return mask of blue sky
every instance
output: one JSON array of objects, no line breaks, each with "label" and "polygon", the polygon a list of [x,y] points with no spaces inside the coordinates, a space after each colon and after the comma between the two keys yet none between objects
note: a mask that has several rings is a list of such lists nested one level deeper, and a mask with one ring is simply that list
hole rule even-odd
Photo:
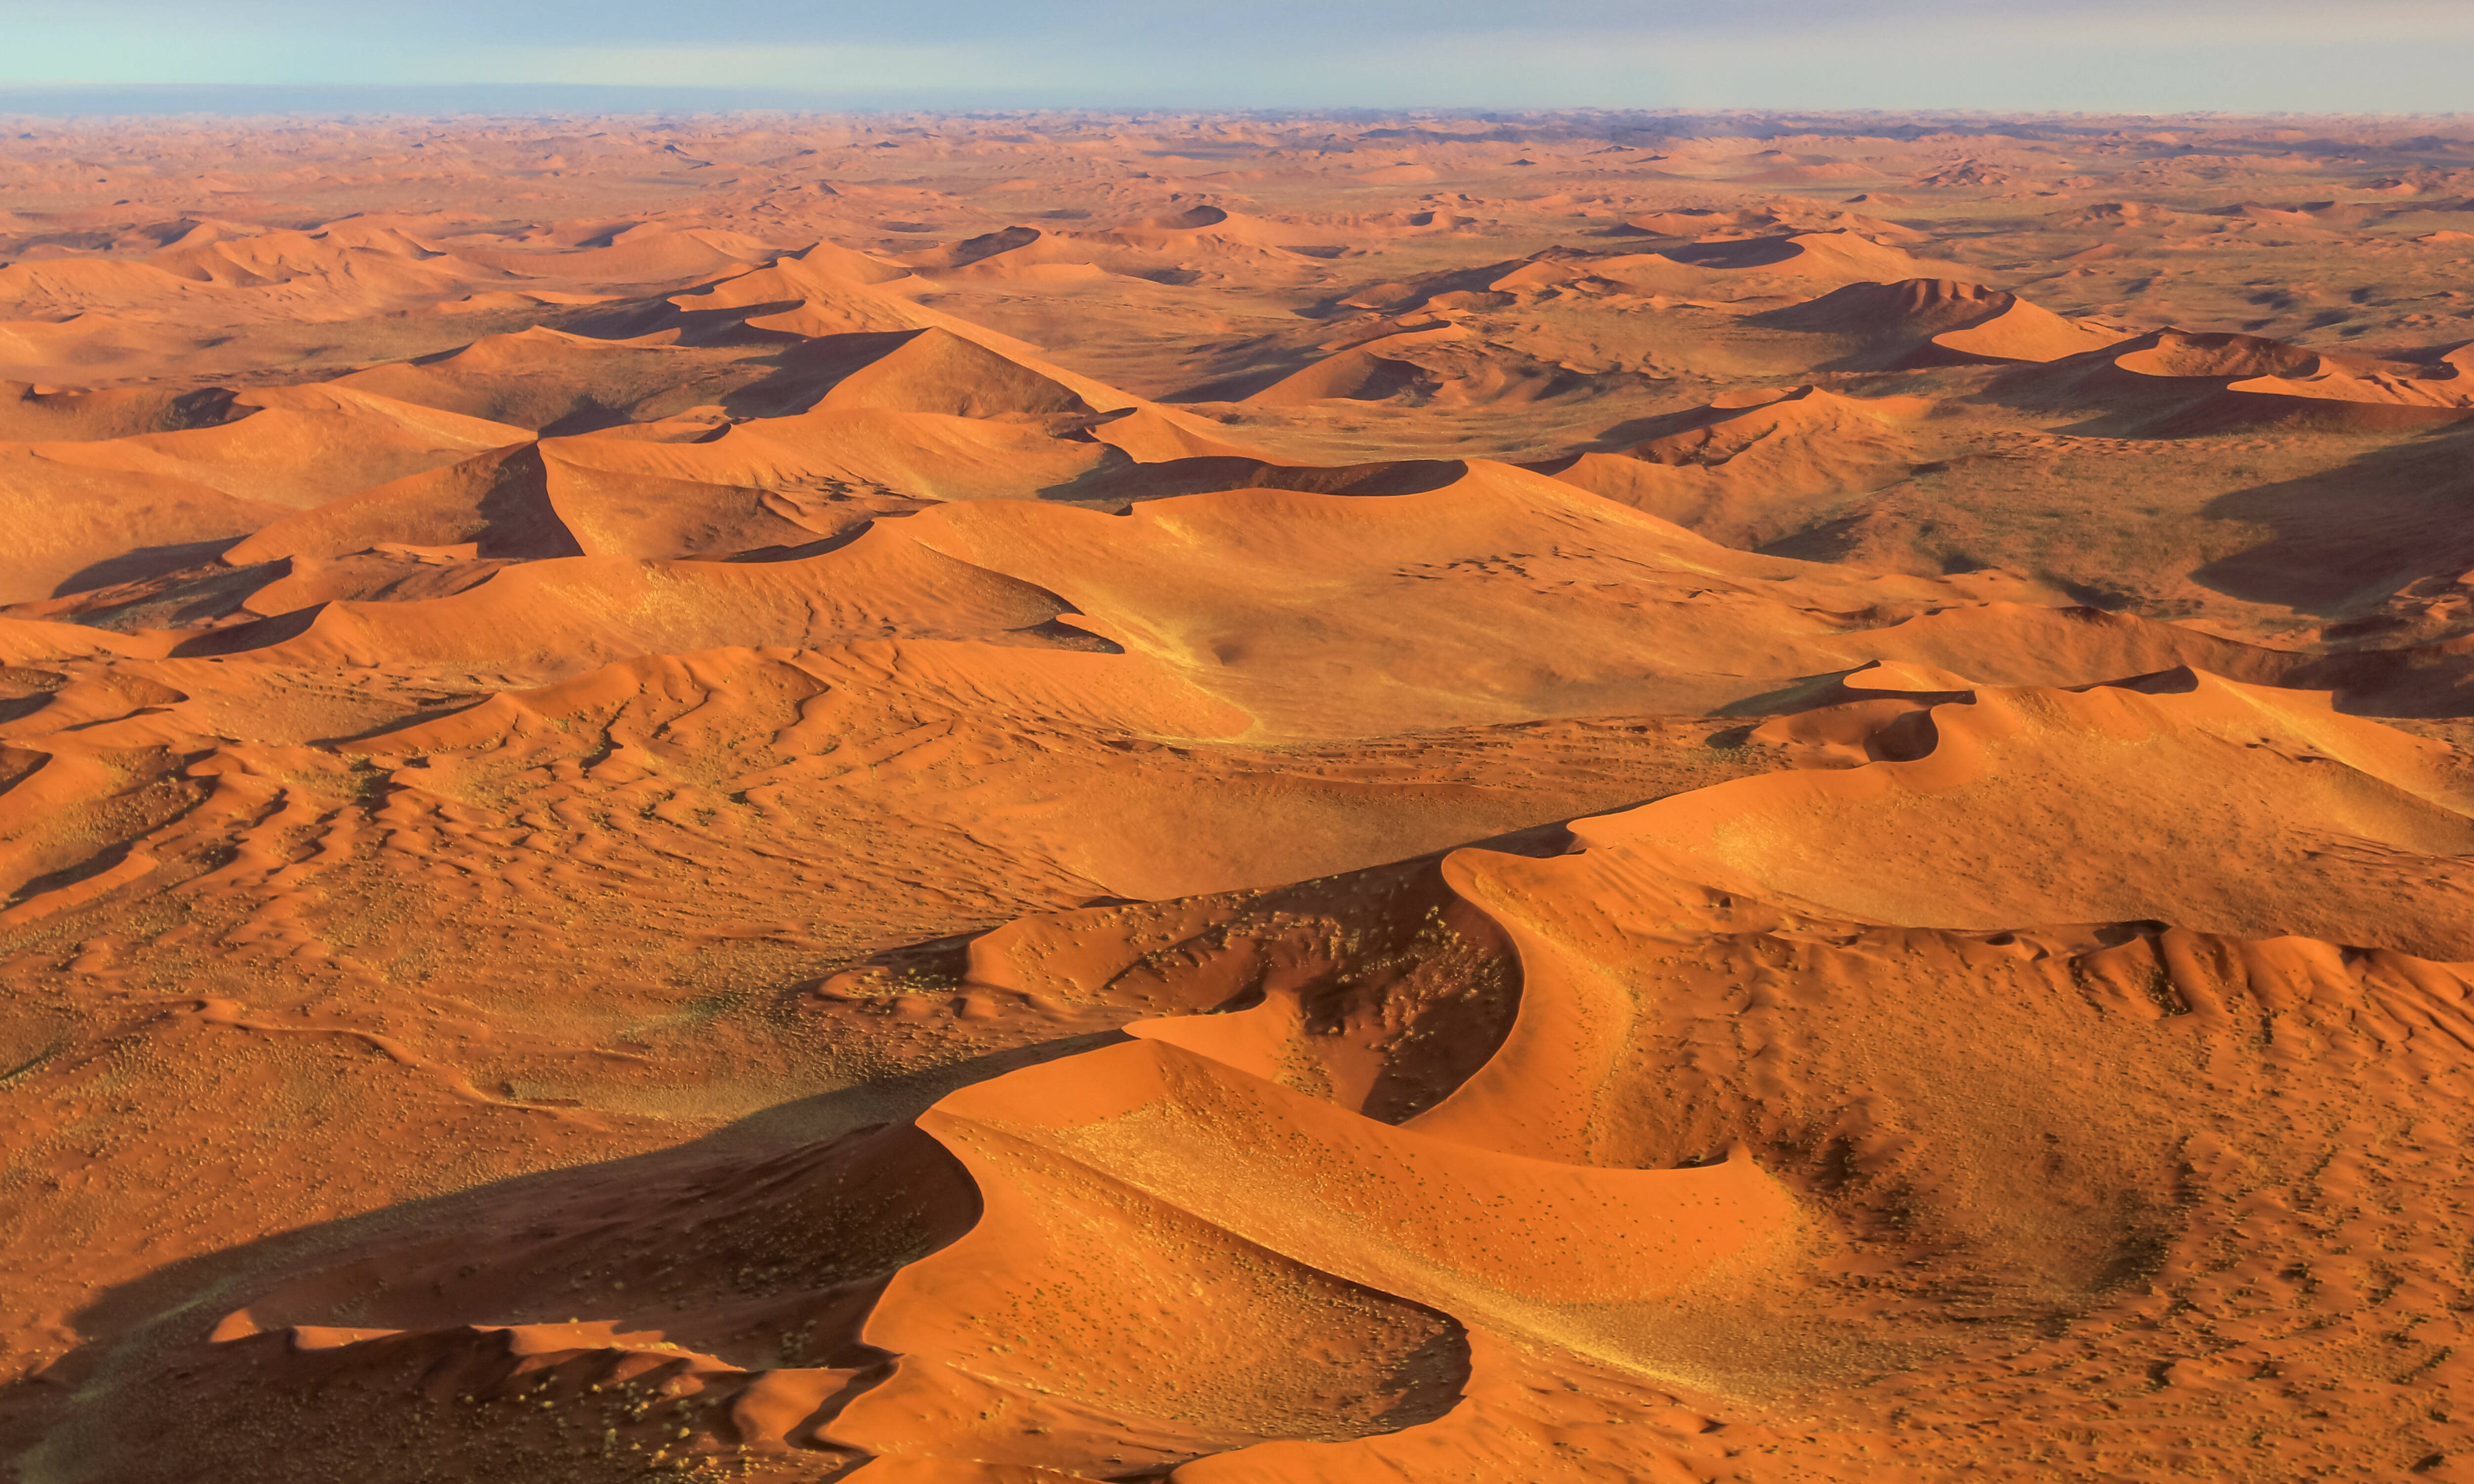
[{"label": "blue sky", "polygon": [[944,0],[926,5],[615,0],[0,0],[0,105],[62,86],[127,84],[283,86],[497,84],[745,90],[769,107],[794,97],[823,108],[1745,108],[2430,112],[2474,108],[2474,0],[1259,0],[1255,3]]}]

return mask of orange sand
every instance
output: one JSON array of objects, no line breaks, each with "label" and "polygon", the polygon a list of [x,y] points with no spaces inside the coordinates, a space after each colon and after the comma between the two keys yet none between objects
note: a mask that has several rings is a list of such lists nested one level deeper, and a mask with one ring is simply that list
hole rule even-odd
[{"label": "orange sand", "polygon": [[2474,138],[2460,122],[2095,121],[1800,133],[1774,120],[1144,118],[24,125],[0,160],[0,1477],[45,1484],[689,1478],[885,1484],[2289,1479],[2474,1479],[2467,1246],[2474,1140],[2474,307],[2462,286]]}]

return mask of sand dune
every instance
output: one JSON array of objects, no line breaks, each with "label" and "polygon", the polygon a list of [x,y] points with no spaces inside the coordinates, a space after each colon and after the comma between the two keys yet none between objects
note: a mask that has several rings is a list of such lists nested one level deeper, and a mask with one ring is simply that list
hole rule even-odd
[{"label": "sand dune", "polygon": [[539,453],[529,445],[516,444],[429,472],[393,481],[268,524],[224,554],[229,562],[242,564],[300,557],[334,557],[386,543],[438,547],[473,545],[480,556],[541,557],[581,554],[546,504],[545,470]]},{"label": "sand dune", "polygon": [[1732,242],[1710,242],[1654,254],[1687,266],[1721,272],[1761,272],[1799,278],[1888,281],[1900,278],[1928,276],[1924,270],[1934,266],[1899,249],[1872,241],[1854,231],[1841,228]]},{"label": "sand dune", "polygon": [[0,383],[0,430],[12,442],[57,442],[114,439],[141,433],[162,432],[219,423],[235,415],[231,393],[219,387],[185,393],[137,389],[93,392],[40,388],[29,383]]},{"label": "sand dune", "polygon": [[905,261],[926,276],[968,280],[1028,280],[1062,283],[1118,277],[1155,282],[1239,281],[1299,276],[1335,249],[1310,230],[1204,203],[1101,229],[1046,229],[1016,224],[957,243],[906,255]]},{"label": "sand dune", "polygon": [[2128,337],[2122,333],[2068,321],[2011,294],[1971,283],[1919,278],[1893,283],[1856,283],[1801,305],[1769,314],[1767,322],[1783,327],[1847,338],[1886,364],[1927,364],[1953,358],[2006,362],[2048,362],[2098,349]]},{"label": "sand dune", "polygon": [[[1332,400],[1383,401],[1405,397],[1419,405],[1445,407],[1506,407],[1588,397],[1604,379],[1530,352],[1514,343],[1475,335],[1465,323],[1430,323],[1357,341],[1313,362],[1243,399],[1248,406],[1297,408]],[[1570,274],[1547,273],[1524,279],[1525,270],[1503,279],[1497,285],[1530,288],[1570,281]],[[1433,306],[1475,299],[1462,290],[1430,298]]]},{"label": "sand dune", "polygon": [[576,432],[659,415],[645,405],[675,401],[681,389],[715,375],[721,369],[680,348],[616,344],[538,326],[513,334],[491,336],[437,356],[376,367],[336,379],[332,384],[535,431]]},{"label": "sand dune", "polygon": [[1539,466],[1540,471],[1733,545],[1758,546],[1782,534],[1776,515],[1762,507],[1781,501],[1866,490],[1904,476],[1922,459],[1920,445],[1902,430],[1930,408],[1916,397],[1849,398],[1806,386],[1728,395],[1712,406],[1673,417],[1677,428],[1617,453],[1587,453]]},{"label": "sand dune", "polygon": [[2147,428],[2169,437],[2261,424],[2301,423],[2332,431],[2422,427],[2462,418],[2470,407],[2456,366],[2436,376],[2430,368],[2382,363],[2367,357],[2316,351],[2290,344],[2247,335],[2165,329],[2118,344],[2060,370],[2076,381],[2069,395],[2090,402],[2110,394],[2126,402]]},{"label": "sand dune", "polygon": [[604,234],[601,238],[560,250],[541,251],[454,245],[457,255],[479,266],[528,278],[548,278],[583,282],[649,284],[709,277],[729,273],[774,255],[763,243],[742,234],[701,227],[677,228],[649,221]]},{"label": "sand dune", "polygon": [[0,508],[7,508],[17,553],[9,565],[5,596],[11,603],[48,597],[66,586],[102,586],[125,572],[135,576],[152,562],[211,553],[291,513],[281,505],[247,499],[182,477],[177,469],[97,467],[52,457],[46,444],[0,446],[0,461],[12,470],[0,491]]},{"label": "sand dune", "polygon": [[191,477],[294,505],[310,505],[409,471],[447,463],[472,452],[524,442],[523,430],[481,419],[429,409],[331,386],[251,389],[233,395],[233,410],[259,409],[210,427],[136,435],[109,444],[147,464],[158,460],[193,472]]},{"label": "sand dune", "polygon": [[2474,136],[2445,120],[1055,115],[744,114],[12,126],[0,243],[0,1460],[56,1484],[438,1480],[1275,1483],[2458,1477],[2467,1466],[2463,1118],[2474,980],[2474,539],[2465,532],[2469,330],[2451,243]]},{"label": "sand dune", "polygon": [[872,408],[967,417],[1069,415],[1092,413],[1093,409],[1070,389],[973,342],[932,327],[905,341],[899,347],[837,382],[816,405],[830,409]]},{"label": "sand dune", "polygon": [[598,439],[562,443],[560,457],[592,467],[670,476],[705,483],[839,493],[841,488],[883,491],[922,499],[1022,498],[1076,480],[1125,456],[1101,443],[1056,439],[1038,427],[934,413],[820,408],[813,412],[731,425],[722,436],[704,443],[662,443]]},{"label": "sand dune", "polygon": [[1255,405],[1283,406],[1335,398],[1369,401],[1382,400],[1414,387],[1419,381],[1419,369],[1414,363],[1383,355],[1364,347],[1352,347],[1312,364],[1247,399]]},{"label": "sand dune", "polygon": [[[1616,843],[1673,863],[1674,874],[1829,914],[1904,925],[1993,929],[2046,916],[2069,922],[2157,920],[2234,938],[2364,936],[2367,945],[2450,961],[2474,957],[2462,857],[2474,853],[2474,780],[2445,749],[2330,711],[2314,696],[2248,687],[2180,669],[2136,684],[2074,691],[1986,691],[1897,716],[1861,743],[1877,761],[1859,769],[1749,781],[1577,827],[1583,844]],[[1835,840],[1867,841],[1862,873],[1819,856],[1808,834],[1790,845],[1763,817],[1774,809]],[[2242,866],[2195,879],[2181,866],[2205,840],[2243,839]],[[1936,800],[1965,794],[1950,824],[1935,822]],[[2417,880],[2410,903],[2390,895],[2400,874]],[[1896,819],[1895,854],[1872,845]],[[1771,727],[1833,726],[1827,713]],[[2034,835],[2003,840],[2007,820]]]},{"label": "sand dune", "polygon": [[778,256],[764,265],[716,274],[697,287],[622,306],[610,306],[580,322],[603,339],[660,336],[665,342],[690,345],[780,341],[788,337],[920,328],[932,322],[929,313],[878,287],[906,275],[900,268],[820,244],[803,252]]},{"label": "sand dune", "polygon": [[[1437,312],[1507,307],[1522,299],[1576,288],[1613,293],[1693,295],[1746,301],[1809,294],[1811,281],[1861,284],[1915,278],[1922,282],[1928,270],[1953,266],[1921,260],[1867,232],[1843,224],[1815,230],[1778,229],[1788,225],[1773,213],[1760,211],[1713,220],[1675,213],[1641,220],[1657,229],[1645,230],[1629,224],[1616,236],[1694,236],[1652,251],[1555,247],[1528,257],[1432,274],[1414,281],[1379,284],[1359,290],[1350,302],[1397,314],[1419,307]],[[1759,224],[1742,231],[1726,227],[1739,217]]]},{"label": "sand dune", "polygon": [[36,381],[61,379],[80,381],[108,378],[125,365],[175,357],[197,347],[199,340],[140,323],[131,323],[103,315],[76,312],[39,319],[0,320],[0,369],[14,376]]}]

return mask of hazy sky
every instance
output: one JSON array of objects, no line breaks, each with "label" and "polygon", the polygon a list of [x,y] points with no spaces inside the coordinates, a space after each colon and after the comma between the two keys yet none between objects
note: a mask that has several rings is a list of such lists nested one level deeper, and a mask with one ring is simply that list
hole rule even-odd
[{"label": "hazy sky", "polygon": [[2474,110],[2474,0],[1135,0],[794,3],[783,0],[0,0],[0,103],[61,84],[554,84],[764,90],[812,94],[816,107],[1461,108],[1715,108],[2383,111]]}]

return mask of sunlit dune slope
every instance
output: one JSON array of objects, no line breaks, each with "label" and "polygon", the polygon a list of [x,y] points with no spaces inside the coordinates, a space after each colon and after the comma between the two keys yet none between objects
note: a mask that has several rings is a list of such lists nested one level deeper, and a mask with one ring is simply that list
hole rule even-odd
[{"label": "sunlit dune slope", "polygon": [[[2157,919],[2225,936],[2341,938],[2439,959],[2474,959],[2474,889],[2462,859],[2474,855],[2474,775],[2446,748],[2336,713],[2306,693],[2261,689],[2181,669],[2135,684],[2069,691],[1987,690],[1886,716],[1890,701],[1813,712],[1764,725],[1882,759],[1848,772],[1801,773],[1714,789],[1580,827],[1584,843],[1622,842],[1693,878],[1869,921],[1980,930],[2027,922]],[[1859,853],[1834,858],[1821,840]]]}]

